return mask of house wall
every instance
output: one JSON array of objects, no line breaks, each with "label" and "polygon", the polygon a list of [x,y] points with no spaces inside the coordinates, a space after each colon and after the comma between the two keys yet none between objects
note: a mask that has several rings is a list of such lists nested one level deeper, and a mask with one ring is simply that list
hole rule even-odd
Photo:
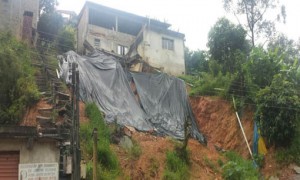
[{"label": "house wall", "polygon": [[83,44],[87,33],[88,23],[89,19],[88,18],[88,8],[84,8],[83,11],[82,18],[81,16],[79,23],[78,21],[77,38],[77,51],[82,54],[84,53],[84,48]]},{"label": "house wall", "polygon": [[39,0],[0,0],[0,31],[9,31],[19,39],[21,39],[22,35],[23,21],[23,17],[24,11],[28,11],[33,12],[32,25],[32,27],[36,29],[37,27],[38,18],[39,6]]},{"label": "house wall", "polygon": [[118,45],[126,46],[129,50],[131,44],[133,43],[136,37],[131,35],[119,32],[101,27],[89,24],[88,27],[87,38],[86,38],[89,43],[94,47],[94,39],[96,38],[100,39],[100,49],[103,49],[107,51],[114,51],[116,54]]},{"label": "house wall", "polygon": [[59,163],[59,149],[60,148],[56,147],[56,142],[54,141],[41,142],[40,140],[36,141],[33,142],[33,144],[32,149],[28,149],[27,146],[27,139],[1,139],[0,144],[0,151],[19,151],[20,153],[20,164],[35,163]]},{"label": "house wall", "polygon": [[[165,34],[152,31],[146,28],[144,32],[144,39],[142,43],[138,46],[138,52],[146,62],[148,62],[151,66],[162,69],[164,71],[163,72],[174,75],[180,75],[185,73],[184,50],[184,40],[181,38],[173,37]],[[174,50],[170,50],[164,49],[162,47],[162,38],[166,38],[174,40]]]}]

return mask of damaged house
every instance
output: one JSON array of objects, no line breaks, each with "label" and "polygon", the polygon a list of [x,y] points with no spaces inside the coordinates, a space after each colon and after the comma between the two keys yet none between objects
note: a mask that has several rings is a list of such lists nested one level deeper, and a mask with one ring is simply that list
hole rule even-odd
[{"label": "damaged house", "polygon": [[130,65],[130,69],[133,71],[147,71],[147,66],[163,72],[174,75],[185,74],[184,51],[184,43],[185,35],[183,34],[169,29],[170,24],[153,19],[136,15],[115,9],[107,7],[91,2],[86,2],[79,15],[77,30],[77,51],[81,54],[86,54],[90,46],[97,49],[119,55],[125,57],[125,59]]}]

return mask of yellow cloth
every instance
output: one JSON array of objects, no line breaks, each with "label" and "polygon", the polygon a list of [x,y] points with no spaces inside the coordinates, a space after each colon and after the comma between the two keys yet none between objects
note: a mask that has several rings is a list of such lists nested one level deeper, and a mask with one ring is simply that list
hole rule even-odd
[{"label": "yellow cloth", "polygon": [[267,153],[267,151],[265,143],[262,137],[260,135],[258,142],[258,153],[262,155],[268,154]]}]

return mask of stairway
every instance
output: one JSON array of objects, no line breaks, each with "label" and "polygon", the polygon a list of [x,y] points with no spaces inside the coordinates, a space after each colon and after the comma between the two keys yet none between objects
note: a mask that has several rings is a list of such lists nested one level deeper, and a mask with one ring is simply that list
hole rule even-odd
[{"label": "stairway", "polygon": [[55,67],[47,64],[44,60],[46,58],[41,58],[39,62],[32,64],[37,67],[36,79],[36,83],[41,94],[43,99],[49,104],[51,104],[51,107],[43,108],[38,108],[38,115],[36,117],[38,135],[44,137],[49,137],[54,138],[58,140],[60,145],[59,172],[60,179],[70,179],[70,175],[65,174],[65,163],[66,157],[72,152],[69,152],[72,127],[72,110],[71,99],[70,94],[66,93],[68,90],[57,76]]}]

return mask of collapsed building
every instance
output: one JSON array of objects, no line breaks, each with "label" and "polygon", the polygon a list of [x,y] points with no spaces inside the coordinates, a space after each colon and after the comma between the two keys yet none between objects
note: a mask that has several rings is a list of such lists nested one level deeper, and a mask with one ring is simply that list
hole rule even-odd
[{"label": "collapsed building", "polygon": [[89,52],[89,48],[84,44],[88,44],[93,48],[111,53],[115,55],[126,57],[127,62],[130,63],[129,68],[133,71],[143,72],[148,71],[149,65],[159,71],[174,75],[180,75],[185,73],[184,52],[184,45],[185,35],[181,33],[169,29],[171,25],[170,24],[153,19],[136,15],[90,2],[86,2],[79,15],[77,30],[77,53],[84,55]]}]

